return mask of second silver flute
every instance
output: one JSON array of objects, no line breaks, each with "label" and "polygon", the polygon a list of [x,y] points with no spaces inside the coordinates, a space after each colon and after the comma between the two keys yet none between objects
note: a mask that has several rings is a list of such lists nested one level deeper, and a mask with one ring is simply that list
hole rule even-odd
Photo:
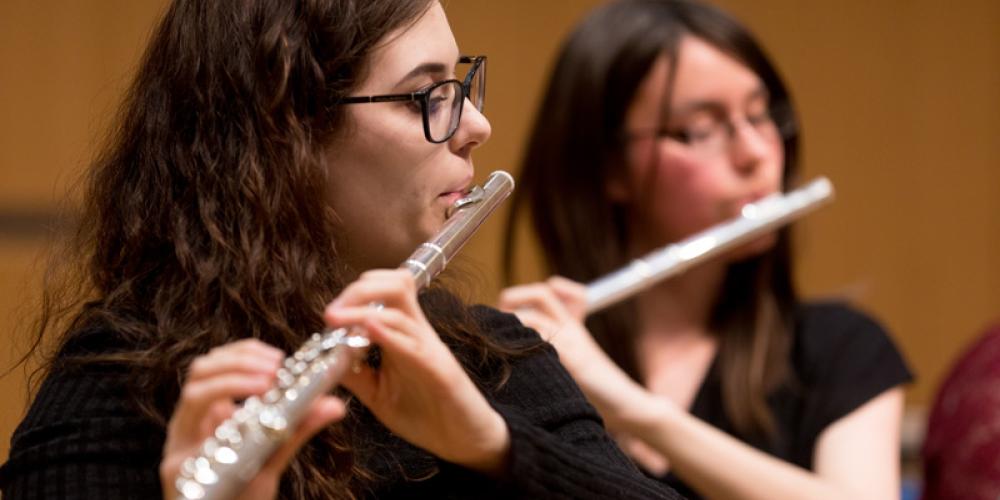
[{"label": "second silver flute", "polygon": [[665,246],[638,259],[621,269],[598,279],[587,286],[587,314],[593,313],[618,302],[652,286],[663,279],[680,273],[697,263],[701,262],[802,216],[832,199],[833,187],[828,179],[821,177],[802,187],[784,194],[776,194],[744,206],[740,216],[707,229],[679,242]]},{"label": "second silver flute", "polygon": [[[277,385],[261,397],[251,397],[203,443],[198,456],[189,458],[183,463],[175,486],[180,499],[226,499],[235,497],[256,474],[267,460],[297,426],[312,401],[334,388],[352,364],[361,360],[370,344],[362,332],[341,328],[314,334],[295,354],[287,358],[277,374]],[[485,220],[513,190],[514,179],[506,172],[498,171],[492,173],[482,188],[475,187],[470,194],[455,203],[444,226],[433,239],[421,245],[401,266],[413,274],[418,289],[426,287]]]}]

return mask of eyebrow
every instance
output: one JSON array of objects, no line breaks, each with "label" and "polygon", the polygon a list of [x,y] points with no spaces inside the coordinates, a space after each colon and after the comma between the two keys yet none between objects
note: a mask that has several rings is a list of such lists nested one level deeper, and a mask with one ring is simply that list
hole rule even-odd
[{"label": "eyebrow", "polygon": [[[684,103],[676,109],[671,111],[671,115],[682,115],[697,111],[705,110],[720,111],[726,108],[720,102],[712,100],[697,100]],[[764,85],[760,85],[748,94],[744,100],[744,105],[755,99],[763,97],[768,97],[769,92]]]},{"label": "eyebrow", "polygon": [[419,65],[408,73],[401,79],[397,83],[395,87],[399,87],[410,80],[423,75],[443,74],[447,72],[447,66],[441,63],[428,62]]}]

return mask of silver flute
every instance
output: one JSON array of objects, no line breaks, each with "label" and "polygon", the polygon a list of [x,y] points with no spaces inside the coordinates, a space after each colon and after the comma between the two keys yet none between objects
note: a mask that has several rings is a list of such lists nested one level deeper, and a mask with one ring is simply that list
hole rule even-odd
[{"label": "silver flute", "polygon": [[679,242],[665,246],[635,260],[625,267],[595,280],[587,286],[587,314],[594,313],[638,293],[671,276],[681,273],[692,266],[799,218],[831,200],[833,196],[833,186],[827,178],[821,177],[802,187],[784,194],[778,193],[744,206],[739,216],[695,234]]},{"label": "silver flute", "polygon": [[[283,367],[277,371],[277,384],[261,397],[250,397],[204,441],[197,456],[188,458],[183,462],[175,485],[179,499],[230,499],[239,494],[270,457],[298,425],[312,402],[335,387],[349,368],[362,360],[371,342],[360,328],[340,328],[316,333],[295,353],[284,360]],[[433,239],[422,244],[401,266],[413,274],[418,289],[425,287],[443,270],[451,259],[485,220],[513,190],[515,180],[505,171],[494,171],[482,188],[477,187],[450,207],[447,221]]]}]

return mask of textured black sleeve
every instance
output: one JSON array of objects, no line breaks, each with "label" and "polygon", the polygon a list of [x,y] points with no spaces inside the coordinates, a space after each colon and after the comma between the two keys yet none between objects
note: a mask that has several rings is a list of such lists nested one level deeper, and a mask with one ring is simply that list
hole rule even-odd
[{"label": "textured black sleeve", "polygon": [[807,403],[809,407],[809,424],[816,437],[825,428],[887,390],[911,381],[913,377],[902,356],[883,327],[870,317],[844,305],[835,303],[807,305],[801,321],[803,347],[808,366],[802,367],[812,380]]},{"label": "textured black sleeve", "polygon": [[511,436],[511,450],[506,489],[516,496],[528,498],[614,498],[619,499],[682,498],[667,486],[644,476],[621,451],[604,429],[602,420],[561,364],[554,349],[541,341],[534,331],[523,326],[515,317],[481,307],[476,313],[487,332],[498,341],[515,346],[541,345],[528,354],[513,360],[511,377],[503,387],[491,396],[491,402],[506,420]]},{"label": "textured black sleeve", "polygon": [[162,429],[141,417],[127,405],[124,392],[125,376],[120,373],[89,371],[70,374],[53,374],[43,383],[26,416],[13,435],[9,460],[0,470],[0,489],[5,500],[35,499],[104,499],[162,498],[158,474],[158,466],[165,437]]}]

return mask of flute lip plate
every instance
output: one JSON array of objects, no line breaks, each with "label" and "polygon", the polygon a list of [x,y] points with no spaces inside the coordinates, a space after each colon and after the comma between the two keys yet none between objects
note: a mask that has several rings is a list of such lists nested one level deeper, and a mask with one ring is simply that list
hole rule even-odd
[{"label": "flute lip plate", "polygon": [[455,201],[451,208],[452,213],[468,205],[477,203],[483,199],[484,195],[484,190],[479,186],[473,186],[467,195]]}]

